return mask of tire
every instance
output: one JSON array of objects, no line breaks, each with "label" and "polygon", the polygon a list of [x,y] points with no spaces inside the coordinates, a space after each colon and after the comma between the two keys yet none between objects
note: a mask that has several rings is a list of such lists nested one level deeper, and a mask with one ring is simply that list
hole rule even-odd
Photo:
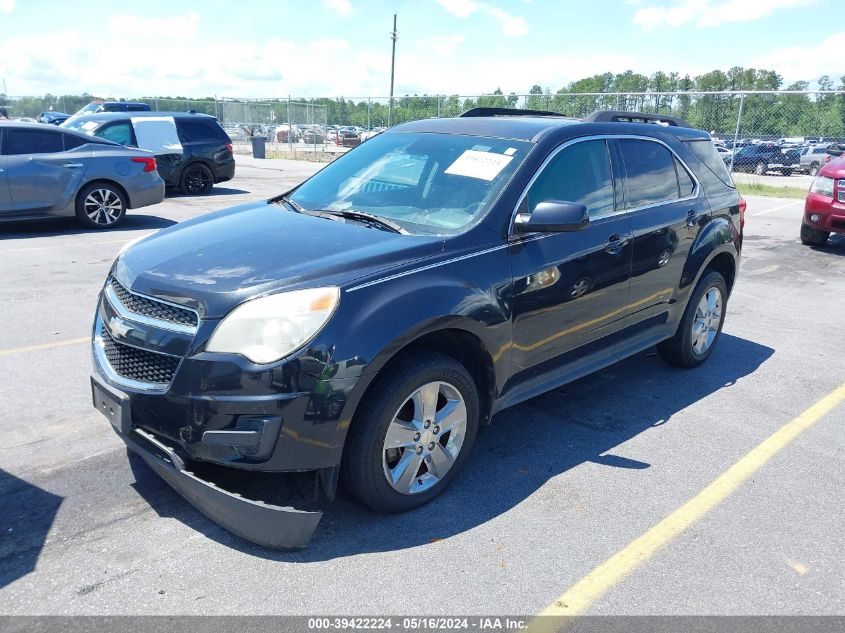
[{"label": "tire", "polygon": [[[402,512],[421,506],[435,498],[447,488],[469,456],[477,434],[480,411],[479,398],[474,381],[464,366],[444,354],[424,350],[402,356],[384,370],[360,405],[347,438],[342,464],[342,480],[346,489],[374,510],[390,513]],[[437,390],[437,409],[427,425],[422,405],[423,395],[414,401],[415,394],[433,393],[434,385]],[[406,443],[404,448],[387,448],[386,443],[389,429],[396,442]],[[438,424],[450,419],[455,426],[453,430],[440,433]],[[444,415],[451,404],[454,417]],[[437,464],[445,470],[437,477]],[[466,414],[465,424],[461,426],[462,412]],[[463,431],[462,442],[458,431]]]},{"label": "tire", "polygon": [[[710,271],[703,276],[690,298],[675,335],[671,338],[658,344],[657,349],[661,357],[670,364],[686,368],[696,367],[708,359],[717,345],[724,321],[728,295],[725,281],[721,274],[715,271]],[[705,299],[714,290],[719,304],[718,323],[704,317],[702,307],[706,305],[713,312],[711,303]],[[705,330],[703,339],[695,335],[703,326]]]},{"label": "tire", "polygon": [[214,179],[213,174],[207,166],[201,163],[192,163],[185,167],[181,175],[180,180],[179,187],[182,193],[186,195],[208,195],[212,190],[214,183]]},{"label": "tire", "polygon": [[815,246],[821,246],[825,244],[829,238],[830,232],[813,229],[802,221],[800,232],[800,237],[801,241],[804,245]]},{"label": "tire", "polygon": [[125,216],[128,204],[126,196],[120,188],[113,184],[102,182],[95,182],[87,185],[81,189],[77,195],[75,206],[76,217],[81,224],[89,228],[101,230],[111,229],[121,224]]},{"label": "tire", "polygon": [[758,162],[755,166],[754,171],[755,174],[760,176],[765,175],[765,174],[767,170],[767,164],[762,162]]},{"label": "tire", "polygon": [[820,169],[820,165],[815,162],[811,164],[809,171],[809,175],[815,177],[818,173]]}]

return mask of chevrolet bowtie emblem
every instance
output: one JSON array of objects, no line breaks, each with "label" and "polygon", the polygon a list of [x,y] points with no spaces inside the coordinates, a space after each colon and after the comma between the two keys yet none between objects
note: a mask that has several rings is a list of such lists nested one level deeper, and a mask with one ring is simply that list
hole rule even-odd
[{"label": "chevrolet bowtie emblem", "polygon": [[119,317],[114,316],[110,318],[108,325],[109,329],[113,336],[118,336],[125,337],[134,329]]}]

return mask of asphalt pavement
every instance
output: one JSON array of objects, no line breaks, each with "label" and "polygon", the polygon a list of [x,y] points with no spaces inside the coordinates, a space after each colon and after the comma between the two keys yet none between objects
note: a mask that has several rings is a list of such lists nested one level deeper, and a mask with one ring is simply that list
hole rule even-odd
[{"label": "asphalt pavement", "polygon": [[[803,201],[750,197],[742,265],[719,346],[705,366],[689,371],[668,367],[651,350],[497,415],[480,435],[466,469],[445,494],[426,507],[401,515],[379,516],[343,495],[331,505],[307,550],[277,553],[246,543],[203,517],[127,451],[90,402],[88,338],[98,291],[120,246],[137,237],[207,212],[280,193],[322,166],[303,162],[240,158],[236,178],[203,198],[172,196],[159,205],[131,213],[121,230],[86,232],[71,221],[0,226],[0,401],[5,412],[0,453],[0,614],[538,614],[587,574],[684,505],[767,438],[838,387],[845,377],[841,325],[845,307],[845,236],[822,248],[805,248],[797,239]],[[660,544],[652,556],[608,586],[586,612],[597,614],[845,614],[845,532],[842,528],[842,501],[845,497],[845,404],[839,403],[823,415],[680,534]]]}]

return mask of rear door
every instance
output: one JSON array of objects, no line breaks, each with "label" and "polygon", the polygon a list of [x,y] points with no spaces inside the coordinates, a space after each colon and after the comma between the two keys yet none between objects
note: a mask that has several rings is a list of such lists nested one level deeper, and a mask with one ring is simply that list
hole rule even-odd
[{"label": "rear door", "polygon": [[619,206],[616,193],[619,177],[612,160],[608,141],[600,139],[579,141],[562,148],[541,169],[529,187],[522,205],[529,214],[540,202],[551,200],[578,202],[587,206],[590,217],[589,225],[580,231],[512,236],[509,249],[513,278],[513,358],[515,379],[517,383],[565,366],[596,349],[591,343],[606,339],[608,347],[612,345],[610,336],[619,330],[625,315],[630,277],[632,252],[627,214]]},{"label": "rear door", "polygon": [[689,250],[709,216],[710,210],[707,200],[690,171],[668,146],[654,139],[638,138],[621,138],[617,141],[624,168],[625,208],[629,214],[633,241],[632,268],[626,329],[636,325],[635,330],[659,330],[667,323],[669,306],[677,299]]},{"label": "rear door", "polygon": [[8,182],[6,170],[7,168],[7,159],[2,153],[2,145],[4,130],[0,128],[0,213],[6,212],[12,210],[12,202]]},{"label": "rear door", "polygon": [[45,211],[52,208],[61,209],[71,204],[85,173],[85,163],[72,154],[65,152],[63,134],[44,125],[44,129],[32,128],[18,128],[4,131],[3,152],[6,163],[5,171],[14,211]]}]

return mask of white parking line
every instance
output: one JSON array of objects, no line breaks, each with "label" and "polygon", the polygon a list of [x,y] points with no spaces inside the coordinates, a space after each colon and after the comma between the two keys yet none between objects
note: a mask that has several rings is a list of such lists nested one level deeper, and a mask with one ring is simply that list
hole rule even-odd
[{"label": "white parking line", "polygon": [[763,215],[779,210],[789,207],[795,204],[803,203],[803,200],[794,200],[794,201],[784,204],[768,209],[755,213],[749,214],[754,217]]}]

